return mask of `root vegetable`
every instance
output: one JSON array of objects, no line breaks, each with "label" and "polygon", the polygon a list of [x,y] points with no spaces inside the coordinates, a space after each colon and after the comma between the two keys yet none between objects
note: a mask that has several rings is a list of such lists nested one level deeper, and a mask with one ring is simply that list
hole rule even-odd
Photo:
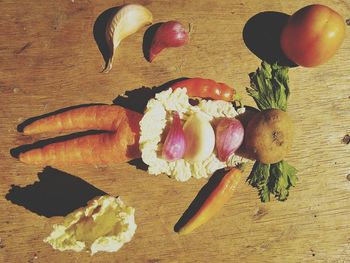
[{"label": "root vegetable", "polygon": [[188,42],[189,38],[188,32],[185,29],[182,24],[176,21],[169,21],[164,23],[158,28],[152,41],[151,46],[149,53],[149,60],[151,63],[154,59],[163,49],[173,47],[179,47],[184,45]]},{"label": "root vegetable", "polygon": [[139,146],[139,125],[142,115],[118,106],[109,106],[93,106],[78,108],[39,120],[33,123],[24,129],[24,134],[34,134],[44,132],[58,132],[77,129],[102,129],[112,131],[107,133],[84,136],[61,142],[53,143],[40,148],[30,150],[20,154],[19,159],[23,162],[28,164],[45,165],[56,165],[79,164],[101,164],[122,163],[140,157]]},{"label": "root vegetable", "polygon": [[91,105],[93,106],[88,106],[72,109],[37,120],[23,128],[23,133],[26,135],[30,135],[53,132],[58,133],[66,131],[81,130],[96,130],[115,131],[120,124],[121,121],[128,118],[135,118],[135,116],[142,115],[135,112],[116,105]]},{"label": "root vegetable", "polygon": [[251,156],[255,159],[265,164],[269,164],[276,163],[282,160],[290,150],[294,136],[293,125],[291,120],[287,113],[281,110],[275,109],[269,109],[258,113],[249,121],[245,135],[245,146]]},{"label": "root vegetable", "polygon": [[273,194],[278,201],[285,201],[288,197],[290,187],[295,186],[297,179],[297,170],[282,159],[287,153],[292,144],[293,130],[292,124],[287,114],[287,101],[290,94],[288,71],[288,67],[281,66],[276,63],[271,65],[266,62],[262,62],[260,68],[249,74],[251,84],[247,91],[249,95],[253,97],[258,107],[263,112],[254,113],[254,110],[249,114],[253,117],[245,128],[246,135],[241,152],[249,158],[257,159],[247,180],[250,185],[258,189],[260,198],[262,202],[266,202],[270,200],[270,195]]}]

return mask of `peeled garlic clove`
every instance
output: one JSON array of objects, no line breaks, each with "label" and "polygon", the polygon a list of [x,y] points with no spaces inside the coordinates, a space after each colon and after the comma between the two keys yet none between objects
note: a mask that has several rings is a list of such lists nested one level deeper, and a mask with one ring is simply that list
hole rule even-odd
[{"label": "peeled garlic clove", "polygon": [[119,9],[115,15],[111,19],[107,25],[106,30],[106,40],[110,50],[110,56],[105,68],[103,72],[108,73],[112,68],[112,64],[114,59],[115,51],[119,45],[122,40],[131,35],[135,33],[144,26],[152,24],[153,19],[152,14],[148,9],[141,5],[135,4],[128,4]]},{"label": "peeled garlic clove", "polygon": [[213,151],[215,144],[215,134],[213,129],[209,121],[202,113],[196,113],[189,117],[184,126],[185,139],[186,143],[186,148],[185,152],[184,159],[191,163],[202,161],[209,157]]}]

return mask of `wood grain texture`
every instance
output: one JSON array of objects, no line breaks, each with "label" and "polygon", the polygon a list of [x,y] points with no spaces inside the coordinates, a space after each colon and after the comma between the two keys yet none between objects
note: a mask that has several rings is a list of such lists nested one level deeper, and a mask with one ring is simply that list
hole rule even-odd
[{"label": "wood grain texture", "polygon": [[[16,129],[17,125],[29,118],[70,106],[89,103],[111,103],[120,94],[143,86],[152,87],[180,77],[195,76],[210,78],[232,85],[242,94],[247,105],[255,105],[244,92],[249,83],[248,74],[259,66],[260,61],[246,46],[241,36],[246,21],[261,11],[276,11],[290,14],[313,1],[257,1],[208,1],[171,1],[151,0],[137,1],[152,11],[155,23],[175,19],[192,26],[190,44],[181,48],[165,50],[151,65],[143,58],[142,41],[146,27],[120,44],[112,71],[108,74],[101,74],[104,62],[93,35],[94,23],[100,14],[111,7],[121,5],[123,1],[66,0],[62,1],[46,0],[26,1],[4,0],[0,2],[2,13],[0,20],[0,132],[1,136],[0,155],[0,262],[310,262],[350,262],[350,203],[348,199],[350,192],[350,183],[347,177],[350,173],[350,145],[342,143],[343,136],[350,133],[350,61],[350,27],[347,27],[347,37],[340,50],[328,63],[314,69],[294,68],[289,72],[292,92],[288,109],[297,126],[295,144],[287,160],[299,170],[299,181],[286,202],[260,203],[256,191],[242,182],[235,195],[216,218],[190,235],[180,237],[173,230],[174,225],[207,180],[194,180],[184,183],[176,182],[164,176],[154,177],[130,164],[115,165],[106,167],[79,166],[59,167],[62,172],[23,164],[10,155],[10,149],[48,137],[22,135]],[[87,184],[115,196],[119,195],[130,205],[135,207],[138,228],[133,240],[116,253],[100,253],[92,257],[87,254],[55,251],[41,240],[52,231],[52,225],[61,221],[62,217],[40,215],[20,203],[24,197],[33,209],[41,205],[68,206],[80,190],[89,188]],[[345,0],[323,0],[319,2],[334,8],[347,20],[350,15],[350,2]],[[43,181],[51,176],[58,180],[54,185],[63,193],[58,199],[46,194]],[[69,191],[60,179],[64,177],[76,187]],[[26,191],[22,189],[39,181],[38,174],[41,178],[39,186]],[[76,177],[82,178],[83,182],[72,179]]]}]

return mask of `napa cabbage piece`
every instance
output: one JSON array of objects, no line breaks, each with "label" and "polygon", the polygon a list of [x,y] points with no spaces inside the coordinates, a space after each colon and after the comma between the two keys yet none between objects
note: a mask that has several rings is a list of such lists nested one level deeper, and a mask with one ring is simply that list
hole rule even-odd
[{"label": "napa cabbage piece", "polygon": [[118,251],[124,244],[132,239],[137,227],[134,216],[135,209],[124,204],[120,197],[116,198],[108,195],[93,198],[89,201],[86,207],[80,208],[67,215],[61,224],[55,224],[53,227],[54,229],[48,237],[43,240],[48,243],[55,249],[62,251],[70,250],[78,252],[83,251],[89,252],[92,255],[100,251],[111,252]]}]

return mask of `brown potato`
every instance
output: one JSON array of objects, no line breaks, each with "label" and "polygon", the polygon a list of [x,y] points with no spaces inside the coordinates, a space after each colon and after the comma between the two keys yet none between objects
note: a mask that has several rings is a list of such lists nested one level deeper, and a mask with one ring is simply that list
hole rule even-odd
[{"label": "brown potato", "polygon": [[276,163],[282,160],[290,150],[294,136],[294,130],[292,121],[286,112],[276,109],[268,109],[255,114],[249,122],[245,132],[245,137],[244,144],[246,149],[251,157],[263,163],[268,164]]}]

